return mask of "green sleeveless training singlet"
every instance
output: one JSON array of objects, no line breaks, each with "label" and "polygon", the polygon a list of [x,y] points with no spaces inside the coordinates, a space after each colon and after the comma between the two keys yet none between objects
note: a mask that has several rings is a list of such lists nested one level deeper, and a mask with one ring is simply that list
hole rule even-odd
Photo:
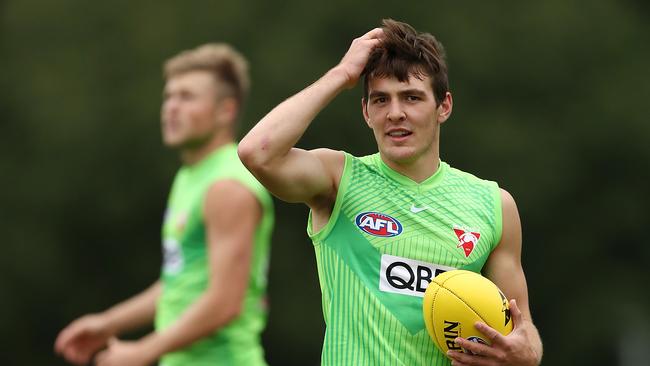
[{"label": "green sleeveless training singlet", "polygon": [[310,215],[308,231],[315,248],[326,328],[321,365],[436,365],[449,365],[450,361],[436,347],[426,331],[422,313],[422,301],[425,289],[435,275],[451,269],[464,269],[480,272],[489,255],[500,241],[502,224],[500,190],[496,183],[479,179],[441,162],[435,174],[419,184],[389,168],[377,154],[358,158],[346,153],[345,164],[334,208],[329,221],[320,231],[314,234]]},{"label": "green sleeveless training singlet", "polygon": [[162,230],[164,258],[161,279],[163,287],[156,314],[156,330],[164,329],[176,320],[205,290],[208,282],[208,264],[206,242],[206,231],[203,214],[204,197],[208,189],[214,182],[225,179],[238,181],[249,189],[257,198],[263,209],[263,217],[255,232],[250,277],[241,315],[225,327],[179,351],[167,354],[159,361],[161,366],[265,365],[260,336],[266,321],[265,294],[270,240],[274,217],[271,197],[242,164],[238,157],[235,144],[229,144],[218,149],[195,165],[182,167],[177,173],[169,197]]}]

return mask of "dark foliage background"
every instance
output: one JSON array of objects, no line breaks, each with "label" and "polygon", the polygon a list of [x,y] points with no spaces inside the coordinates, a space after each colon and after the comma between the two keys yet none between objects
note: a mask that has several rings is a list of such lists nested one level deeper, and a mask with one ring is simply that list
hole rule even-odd
[{"label": "dark foliage background", "polygon": [[[0,261],[0,327],[3,331],[0,365],[64,365],[51,351],[56,333],[77,315],[100,310],[143,289],[157,277],[160,263],[159,229],[167,191],[179,161],[160,144],[159,121],[162,61],[180,50],[210,41],[229,41],[247,55],[252,65],[253,90],[241,126],[242,134],[275,105],[316,79],[341,58],[351,41],[389,16],[433,33],[446,45],[455,100],[454,116],[443,127],[442,158],[455,166],[499,182],[517,198],[524,228],[524,262],[528,278],[533,315],[545,342],[545,365],[640,365],[649,363],[650,324],[648,223],[650,143],[649,105],[650,89],[650,15],[648,2],[627,0],[521,2],[517,1],[339,1],[149,1],[6,0],[0,4],[0,232],[4,236]],[[277,202],[277,221],[270,276],[271,313],[264,337],[268,361],[274,365],[318,365],[324,326],[313,250],[305,232],[307,208]],[[299,144],[307,148],[326,146],[361,154],[374,152],[374,140],[362,121],[359,87],[340,96],[322,113]]]}]

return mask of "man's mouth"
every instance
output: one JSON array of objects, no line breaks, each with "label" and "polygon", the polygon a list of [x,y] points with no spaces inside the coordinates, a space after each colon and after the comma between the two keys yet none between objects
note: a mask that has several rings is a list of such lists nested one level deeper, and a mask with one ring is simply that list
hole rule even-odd
[{"label": "man's mouth", "polygon": [[389,133],[386,134],[391,137],[398,137],[396,138],[408,136],[412,134],[412,132],[405,130],[395,130],[387,132]]}]

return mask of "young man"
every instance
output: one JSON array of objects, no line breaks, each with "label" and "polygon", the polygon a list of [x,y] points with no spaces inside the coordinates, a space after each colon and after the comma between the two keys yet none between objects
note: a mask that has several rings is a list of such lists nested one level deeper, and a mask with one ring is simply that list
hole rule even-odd
[{"label": "young man", "polygon": [[[323,298],[322,305],[327,328],[322,353],[322,365],[448,365],[451,361],[455,365],[537,365],[541,360],[542,344],[530,316],[526,283],[520,260],[521,244],[520,222],[513,198],[493,182],[485,181],[451,167],[439,158],[440,125],[448,119],[452,110],[452,97],[448,89],[447,72],[442,47],[432,35],[419,33],[407,24],[385,19],[382,28],[374,29],[354,41],[340,63],[312,85],[277,106],[258,123],[240,143],[238,153],[243,162],[273,194],[287,202],[305,202],[311,208],[307,230],[314,243]],[[483,324],[476,324],[493,346],[456,339],[457,346],[474,353],[451,352],[447,355],[441,354],[429,338],[422,317],[422,295],[432,274],[460,268],[482,273],[496,283],[510,299],[515,329],[505,337]],[[355,85],[364,76],[363,116],[374,134],[379,150],[377,154],[359,158],[343,152],[324,149],[307,151],[293,147],[320,111],[342,91]]]},{"label": "young man", "polygon": [[[236,118],[249,87],[247,63],[239,53],[226,44],[210,44],[183,52],[167,61],[164,68],[166,82],[161,113],[163,141],[166,145],[179,151],[183,165],[178,172],[172,187],[162,229],[164,256],[161,278],[145,291],[101,313],[84,316],[74,321],[59,334],[54,348],[69,361],[79,365],[88,363],[93,357],[97,366],[150,365],[160,358],[160,366],[266,365],[259,339],[266,317],[263,297],[266,289],[266,272],[273,219],[272,198],[243,166],[237,157],[234,139]],[[124,332],[152,322],[155,317],[155,332],[135,341],[118,341],[114,337]]]}]

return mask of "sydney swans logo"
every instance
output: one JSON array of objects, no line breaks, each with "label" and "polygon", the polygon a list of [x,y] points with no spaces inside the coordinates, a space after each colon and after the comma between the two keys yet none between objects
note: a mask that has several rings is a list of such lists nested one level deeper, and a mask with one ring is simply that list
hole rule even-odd
[{"label": "sydney swans logo", "polygon": [[465,230],[455,225],[453,229],[458,239],[458,243],[457,247],[462,249],[466,258],[470,256],[476,245],[481,235],[478,231]]}]

